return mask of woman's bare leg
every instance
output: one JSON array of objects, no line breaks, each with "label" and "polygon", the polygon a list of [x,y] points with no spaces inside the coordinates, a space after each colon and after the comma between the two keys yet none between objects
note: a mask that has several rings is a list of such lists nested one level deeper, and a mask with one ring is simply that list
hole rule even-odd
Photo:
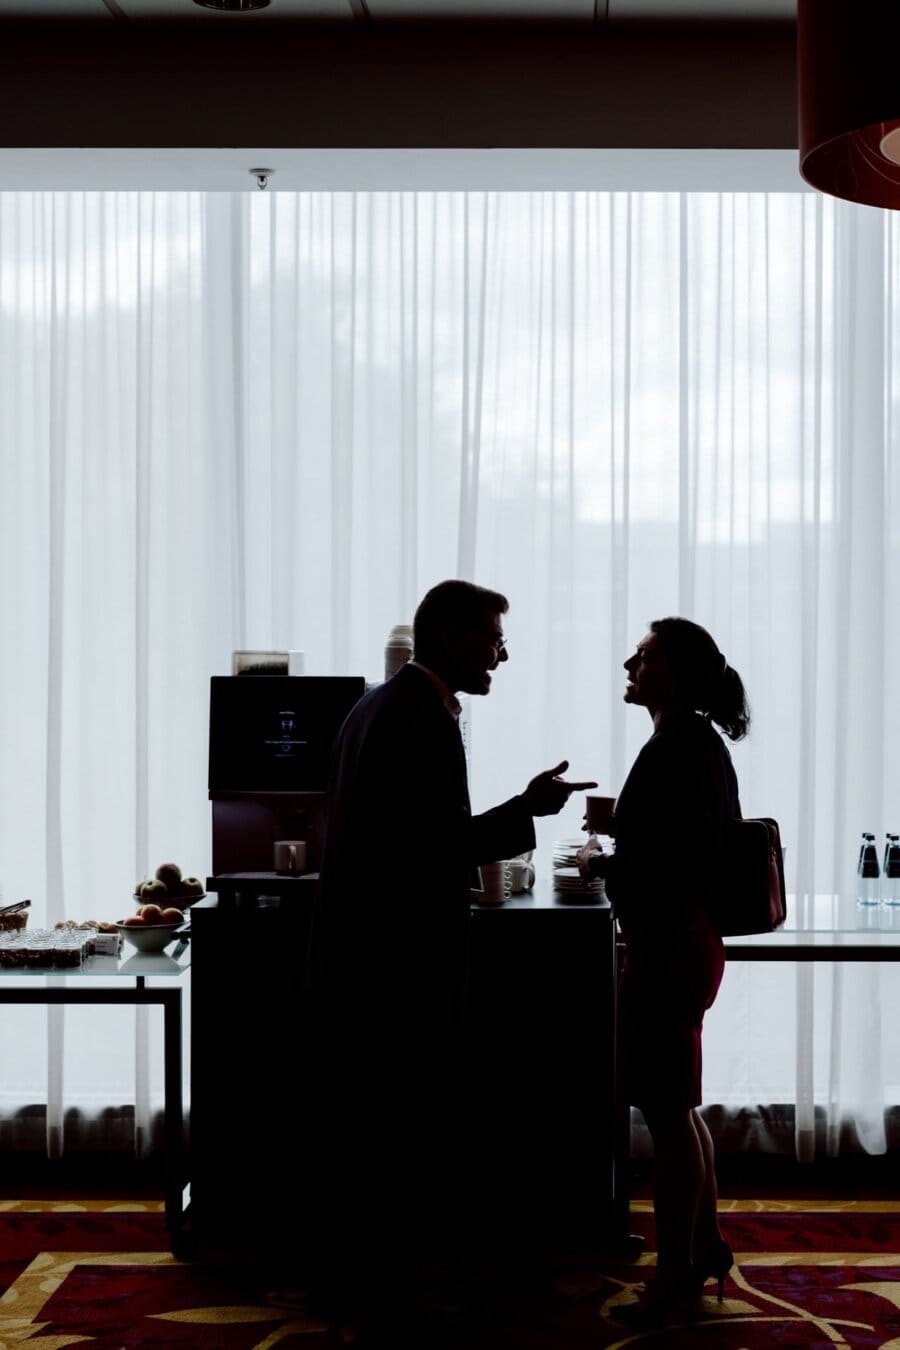
[{"label": "woman's bare leg", "polygon": [[694,1257],[697,1258],[723,1240],[718,1220],[718,1198],[713,1141],[709,1131],[698,1110],[694,1109],[691,1114],[703,1156],[704,1168],[703,1184],[699,1195],[696,1213],[694,1239]]},{"label": "woman's bare leg", "polygon": [[654,1208],[657,1232],[657,1272],[660,1283],[676,1286],[687,1278],[693,1259],[694,1232],[701,1201],[707,1190],[707,1164],[704,1139],[696,1125],[693,1110],[645,1115],[654,1150]]}]

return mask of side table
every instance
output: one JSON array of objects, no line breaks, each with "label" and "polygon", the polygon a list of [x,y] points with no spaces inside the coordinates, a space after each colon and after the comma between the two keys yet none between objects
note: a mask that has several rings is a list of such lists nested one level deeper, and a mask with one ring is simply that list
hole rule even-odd
[{"label": "side table", "polygon": [[[164,1185],[166,1225],[173,1237],[173,1251],[182,1231],[186,1215],[184,1200],[185,1176],[182,1070],[182,987],[147,983],[163,977],[181,979],[190,964],[190,948],[181,942],[173,955],[137,953],[126,947],[121,956],[92,956],[80,968],[69,970],[44,969],[0,970],[0,1004],[37,1005],[102,1005],[116,1007],[156,1004],[163,1007],[164,1031]],[[113,979],[113,984],[87,987],[86,980]]]}]

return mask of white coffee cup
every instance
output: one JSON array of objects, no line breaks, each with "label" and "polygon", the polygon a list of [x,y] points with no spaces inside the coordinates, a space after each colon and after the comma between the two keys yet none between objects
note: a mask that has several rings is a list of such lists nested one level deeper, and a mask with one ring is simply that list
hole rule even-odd
[{"label": "white coffee cup", "polygon": [[278,873],[284,875],[298,875],[304,872],[306,865],[306,841],[293,841],[283,840],[274,842],[274,870]]},{"label": "white coffee cup", "polygon": [[511,893],[511,880],[510,865],[507,860],[482,865],[480,869],[482,890],[473,889],[472,894],[474,900],[481,905],[502,905]]},{"label": "white coffee cup", "polygon": [[510,875],[510,887],[512,895],[528,890],[534,885],[535,873],[534,865],[526,859],[517,857],[509,860],[508,864]]}]

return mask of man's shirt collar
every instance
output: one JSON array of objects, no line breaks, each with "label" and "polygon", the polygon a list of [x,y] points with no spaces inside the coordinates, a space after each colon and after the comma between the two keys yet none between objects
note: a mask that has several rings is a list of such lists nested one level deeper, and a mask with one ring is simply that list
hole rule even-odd
[{"label": "man's shirt collar", "polygon": [[461,706],[455,694],[443,680],[431,669],[420,662],[413,659],[408,663],[419,669],[428,676],[437,690],[445,707],[455,719],[459,718],[462,710]]}]

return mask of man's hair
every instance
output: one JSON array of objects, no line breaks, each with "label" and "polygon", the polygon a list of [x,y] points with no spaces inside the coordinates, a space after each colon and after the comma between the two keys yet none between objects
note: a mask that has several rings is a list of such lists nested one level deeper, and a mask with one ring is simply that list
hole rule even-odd
[{"label": "man's hair", "polygon": [[416,611],[413,624],[414,652],[416,657],[423,658],[433,653],[440,644],[440,638],[449,631],[473,626],[485,614],[505,614],[509,607],[507,598],[500,593],[461,579],[452,579],[441,582],[430,589],[421,601]]}]

